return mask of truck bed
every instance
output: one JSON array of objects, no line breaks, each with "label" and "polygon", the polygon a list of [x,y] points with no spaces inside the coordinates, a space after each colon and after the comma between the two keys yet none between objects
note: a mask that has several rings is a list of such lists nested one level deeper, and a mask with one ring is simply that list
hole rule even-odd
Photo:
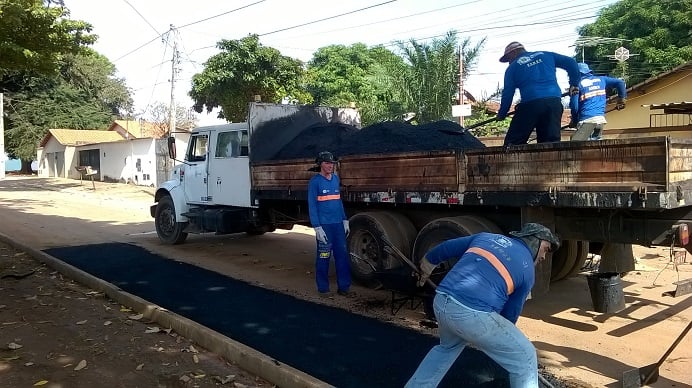
[{"label": "truck bed", "polygon": [[[508,147],[491,147],[463,152],[457,151],[434,151],[348,156],[341,159],[339,170],[345,200],[360,202],[429,203],[480,205],[578,207],[665,209],[685,206],[692,201],[692,141],[665,137],[532,144]],[[308,181],[315,173],[307,170],[315,164],[313,159],[255,162],[252,167],[253,191],[258,198],[303,199]]]}]

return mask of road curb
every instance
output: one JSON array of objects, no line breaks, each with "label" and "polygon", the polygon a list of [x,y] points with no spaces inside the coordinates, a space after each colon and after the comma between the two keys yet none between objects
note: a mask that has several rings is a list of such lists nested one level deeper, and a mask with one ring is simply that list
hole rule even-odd
[{"label": "road curb", "polygon": [[119,303],[134,309],[138,313],[164,327],[173,329],[178,333],[244,369],[282,388],[303,388],[332,387],[329,384],[279,361],[196,322],[177,314],[121,289],[116,286],[64,262],[52,256],[16,241],[0,232],[0,241],[12,246],[29,254],[38,261],[58,271],[71,279],[97,291],[102,292]]}]

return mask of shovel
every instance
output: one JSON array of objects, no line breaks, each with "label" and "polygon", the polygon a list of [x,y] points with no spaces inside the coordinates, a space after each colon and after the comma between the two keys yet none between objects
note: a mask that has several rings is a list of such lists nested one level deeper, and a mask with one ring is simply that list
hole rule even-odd
[{"label": "shovel", "polygon": [[[496,118],[491,118],[486,120],[473,124],[467,127],[463,127],[461,130],[439,129],[437,130],[447,134],[456,135],[461,135],[466,134],[469,130],[488,124],[496,121]],[[507,117],[512,115],[516,112],[514,111],[507,113]]]},{"label": "shovel", "polygon": [[648,365],[641,368],[629,370],[623,373],[622,384],[623,388],[634,388],[643,386],[657,381],[659,376],[659,368],[676,347],[690,330],[692,327],[692,320],[690,322],[660,359],[657,363]]},{"label": "shovel", "polygon": [[[391,254],[393,254],[399,258],[410,267],[416,273],[420,275],[420,269],[407,257],[386,238],[382,235],[381,240],[386,244],[385,251]],[[433,281],[429,279],[426,279],[426,283],[435,289],[438,287]]]},{"label": "shovel", "polygon": [[[438,129],[438,131],[448,134],[455,135],[461,135],[466,134],[469,130],[491,123],[497,120],[496,118],[491,118],[486,120],[473,124],[467,127],[464,127],[460,130]],[[512,115],[517,111],[512,111],[507,114],[507,118]],[[561,95],[561,97],[568,96],[570,92],[566,92]]]}]

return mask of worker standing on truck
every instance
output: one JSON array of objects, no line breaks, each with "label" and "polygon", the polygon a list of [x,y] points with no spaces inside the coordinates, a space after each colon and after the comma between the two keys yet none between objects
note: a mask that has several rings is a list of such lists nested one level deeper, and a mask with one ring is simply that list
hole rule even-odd
[{"label": "worker standing on truck", "polygon": [[340,180],[334,171],[337,160],[331,152],[325,151],[319,153],[316,159],[316,164],[320,172],[310,179],[308,187],[308,203],[310,220],[315,232],[317,244],[316,267],[316,281],[318,292],[323,296],[328,295],[330,290],[328,277],[330,261],[333,252],[337,279],[337,294],[347,296],[352,296],[350,289],[351,284],[350,263],[346,242],[346,237],[350,231],[340,194]]},{"label": "worker standing on truck", "polygon": [[526,144],[534,128],[536,129],[537,143],[561,141],[560,131],[562,114],[564,109],[561,100],[561,90],[557,82],[556,73],[556,68],[561,68],[568,72],[570,88],[570,94],[576,94],[579,75],[577,63],[573,58],[548,51],[527,52],[522,44],[518,42],[513,42],[506,46],[504,53],[499,62],[510,63],[504,75],[504,83],[500,106],[497,116],[499,122],[507,117],[516,89],[520,89],[521,101],[516,107],[514,116],[511,122],[504,141],[504,145]]},{"label": "worker standing on truck", "polygon": [[606,76],[597,76],[593,75],[591,70],[586,63],[579,63],[578,66],[581,77],[578,87],[580,92],[576,95],[570,97],[570,102],[571,118],[570,127],[578,129],[572,136],[571,140],[600,140],[602,132],[606,123],[605,114],[607,95],[608,90],[615,88],[617,89],[618,97],[616,105],[616,110],[621,110],[625,108],[626,93],[626,85],[624,80]]},{"label": "worker standing on truck", "polygon": [[510,232],[511,237],[498,234],[484,233],[448,240],[429,250],[421,260],[419,286],[424,284],[437,265],[451,258],[460,258],[437,287],[433,303],[434,312],[439,326],[440,343],[430,350],[406,385],[406,387],[436,387],[466,346],[470,345],[484,352],[508,372],[511,387],[538,387],[537,355],[534,346],[515,325],[535,280],[534,267],[545,258],[546,253],[559,248],[559,239],[545,226],[535,223],[526,223],[519,232]]}]

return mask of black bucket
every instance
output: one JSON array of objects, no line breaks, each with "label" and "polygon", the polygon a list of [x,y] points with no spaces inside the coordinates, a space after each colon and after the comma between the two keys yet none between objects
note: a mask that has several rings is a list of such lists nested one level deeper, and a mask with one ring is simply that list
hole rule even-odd
[{"label": "black bucket", "polygon": [[606,272],[602,273],[595,273],[587,275],[587,281],[590,292],[593,305],[596,312],[603,313],[614,313],[623,310],[625,306],[624,294],[619,273],[615,272]]}]

